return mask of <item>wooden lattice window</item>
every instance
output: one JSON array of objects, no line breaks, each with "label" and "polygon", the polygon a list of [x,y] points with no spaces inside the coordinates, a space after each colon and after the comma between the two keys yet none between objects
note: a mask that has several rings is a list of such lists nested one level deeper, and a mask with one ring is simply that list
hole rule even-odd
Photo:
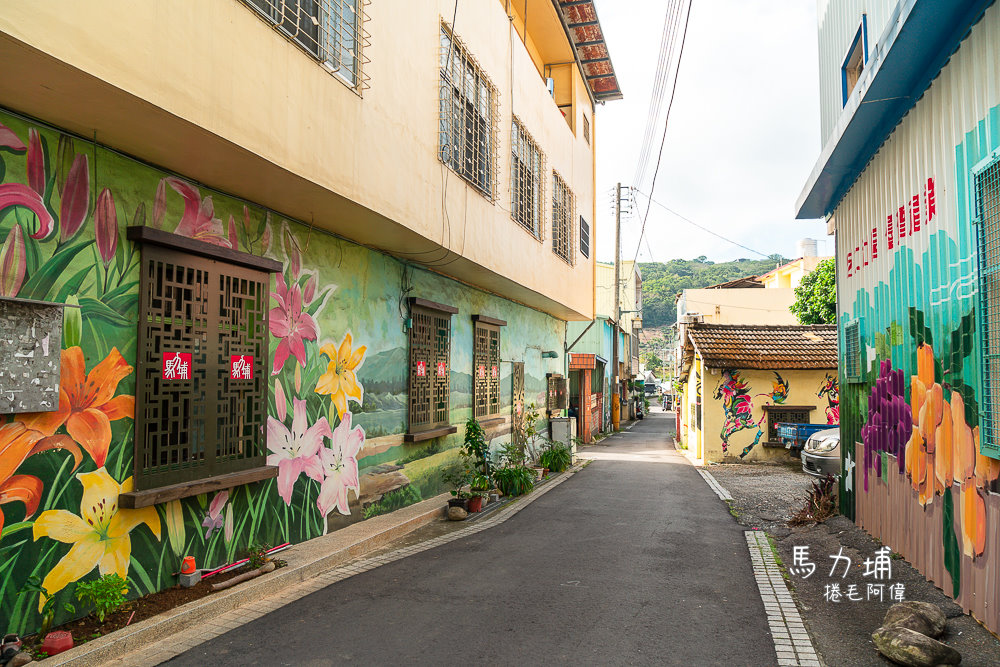
[{"label": "wooden lattice window", "polygon": [[212,487],[223,488],[276,475],[276,468],[265,468],[269,364],[268,340],[269,272],[280,270],[279,263],[195,241],[150,228],[129,228],[129,238],[141,242],[134,469],[136,491],[122,506],[141,506],[205,491],[198,483],[210,479]]},{"label": "wooden lattice window", "polygon": [[474,414],[477,420],[500,416],[500,327],[505,326],[505,321],[481,315],[473,315],[474,325],[473,390]]},{"label": "wooden lattice window", "polygon": [[525,379],[524,362],[512,362],[511,384],[512,390],[512,416],[513,426],[512,431],[515,444],[519,446],[524,446],[523,429],[525,406]]},{"label": "wooden lattice window", "polygon": [[451,315],[458,312],[457,308],[418,298],[410,298],[410,310],[412,323],[409,335],[410,350],[409,359],[409,385],[408,405],[409,425],[405,440],[409,442],[421,441],[458,431],[456,427],[450,425],[450,371]]},{"label": "wooden lattice window", "polygon": [[568,407],[568,394],[567,379],[560,374],[549,373],[546,377],[547,379],[547,399],[546,408],[549,415],[559,412]]}]

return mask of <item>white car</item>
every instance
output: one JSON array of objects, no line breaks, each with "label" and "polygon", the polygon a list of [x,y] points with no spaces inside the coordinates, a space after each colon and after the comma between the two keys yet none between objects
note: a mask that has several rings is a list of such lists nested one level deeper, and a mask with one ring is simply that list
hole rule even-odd
[{"label": "white car", "polygon": [[808,438],[801,454],[802,468],[804,472],[815,476],[824,477],[828,474],[839,476],[841,472],[840,441],[839,427],[835,427],[816,432]]}]

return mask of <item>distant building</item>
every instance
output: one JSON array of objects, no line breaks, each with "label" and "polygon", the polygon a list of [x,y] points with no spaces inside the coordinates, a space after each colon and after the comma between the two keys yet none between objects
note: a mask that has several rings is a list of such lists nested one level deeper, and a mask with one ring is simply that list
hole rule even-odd
[{"label": "distant building", "polygon": [[989,0],[901,0],[888,2],[840,1],[819,3],[819,34],[822,150],[797,203],[798,218],[824,218],[836,244],[840,370],[844,398],[841,425],[843,475],[840,481],[840,510],[908,561],[995,633],[1000,632],[1000,486],[1000,280],[1000,90],[997,65],[1000,61],[1000,6]]},{"label": "distant building", "polygon": [[610,430],[613,371],[613,337],[618,336],[620,393],[622,400],[622,419],[634,418],[627,399],[630,393],[626,383],[638,374],[639,360],[638,344],[642,323],[642,278],[638,265],[632,261],[623,261],[620,273],[619,300],[620,322],[615,322],[614,263],[595,262],[595,317],[593,322],[570,322],[567,326],[570,374],[569,379],[570,405],[577,414],[578,436],[589,443],[595,433]]}]

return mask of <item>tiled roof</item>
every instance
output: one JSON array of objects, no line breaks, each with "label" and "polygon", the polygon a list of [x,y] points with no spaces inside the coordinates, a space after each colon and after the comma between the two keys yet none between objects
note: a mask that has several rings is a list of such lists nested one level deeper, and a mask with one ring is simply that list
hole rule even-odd
[{"label": "tiled roof", "polygon": [[722,289],[745,288],[765,288],[764,284],[759,280],[757,276],[749,276],[710,286],[705,289]]},{"label": "tiled roof", "polygon": [[719,368],[772,369],[833,369],[838,365],[836,325],[780,325],[770,326],[694,324],[687,327],[688,342],[685,347],[692,345],[702,357],[706,366]]}]

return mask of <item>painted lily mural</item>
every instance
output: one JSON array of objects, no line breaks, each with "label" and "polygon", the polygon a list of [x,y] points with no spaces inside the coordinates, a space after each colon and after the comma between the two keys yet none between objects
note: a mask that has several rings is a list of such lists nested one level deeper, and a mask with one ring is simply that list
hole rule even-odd
[{"label": "painted lily mural", "polygon": [[[562,341],[561,321],[426,272],[416,273],[397,260],[325,234],[260,207],[153,168],[79,138],[0,111],[0,296],[72,304],[64,310],[63,339],[51,341],[60,351],[59,406],[51,412],[0,416],[0,610],[1,630],[23,633],[35,631],[44,597],[27,591],[28,578],[37,577],[57,603],[57,624],[66,619],[62,603],[74,601],[75,584],[114,571],[129,581],[130,595],[148,595],[174,585],[180,559],[191,554],[201,566],[220,566],[240,558],[250,544],[297,542],[441,493],[447,471],[457,465],[461,434],[427,446],[403,443],[407,422],[407,336],[399,310],[403,282],[474,311],[530,323],[505,338],[505,359],[535,355],[524,379],[529,400],[544,400],[546,371],[558,372],[558,360],[542,361],[534,353],[538,332]],[[261,440],[268,464],[279,468],[276,478],[133,510],[122,508],[118,497],[134,488],[136,387],[139,376],[136,349],[142,249],[128,238],[128,227],[145,225],[223,248],[277,259],[282,269],[272,278],[268,314],[268,408]],[[466,370],[452,370],[452,422],[464,423],[472,411],[471,376]],[[471,319],[456,318],[452,364],[455,369],[471,369],[472,342]],[[504,406],[511,407],[509,380],[504,389]]]}]

